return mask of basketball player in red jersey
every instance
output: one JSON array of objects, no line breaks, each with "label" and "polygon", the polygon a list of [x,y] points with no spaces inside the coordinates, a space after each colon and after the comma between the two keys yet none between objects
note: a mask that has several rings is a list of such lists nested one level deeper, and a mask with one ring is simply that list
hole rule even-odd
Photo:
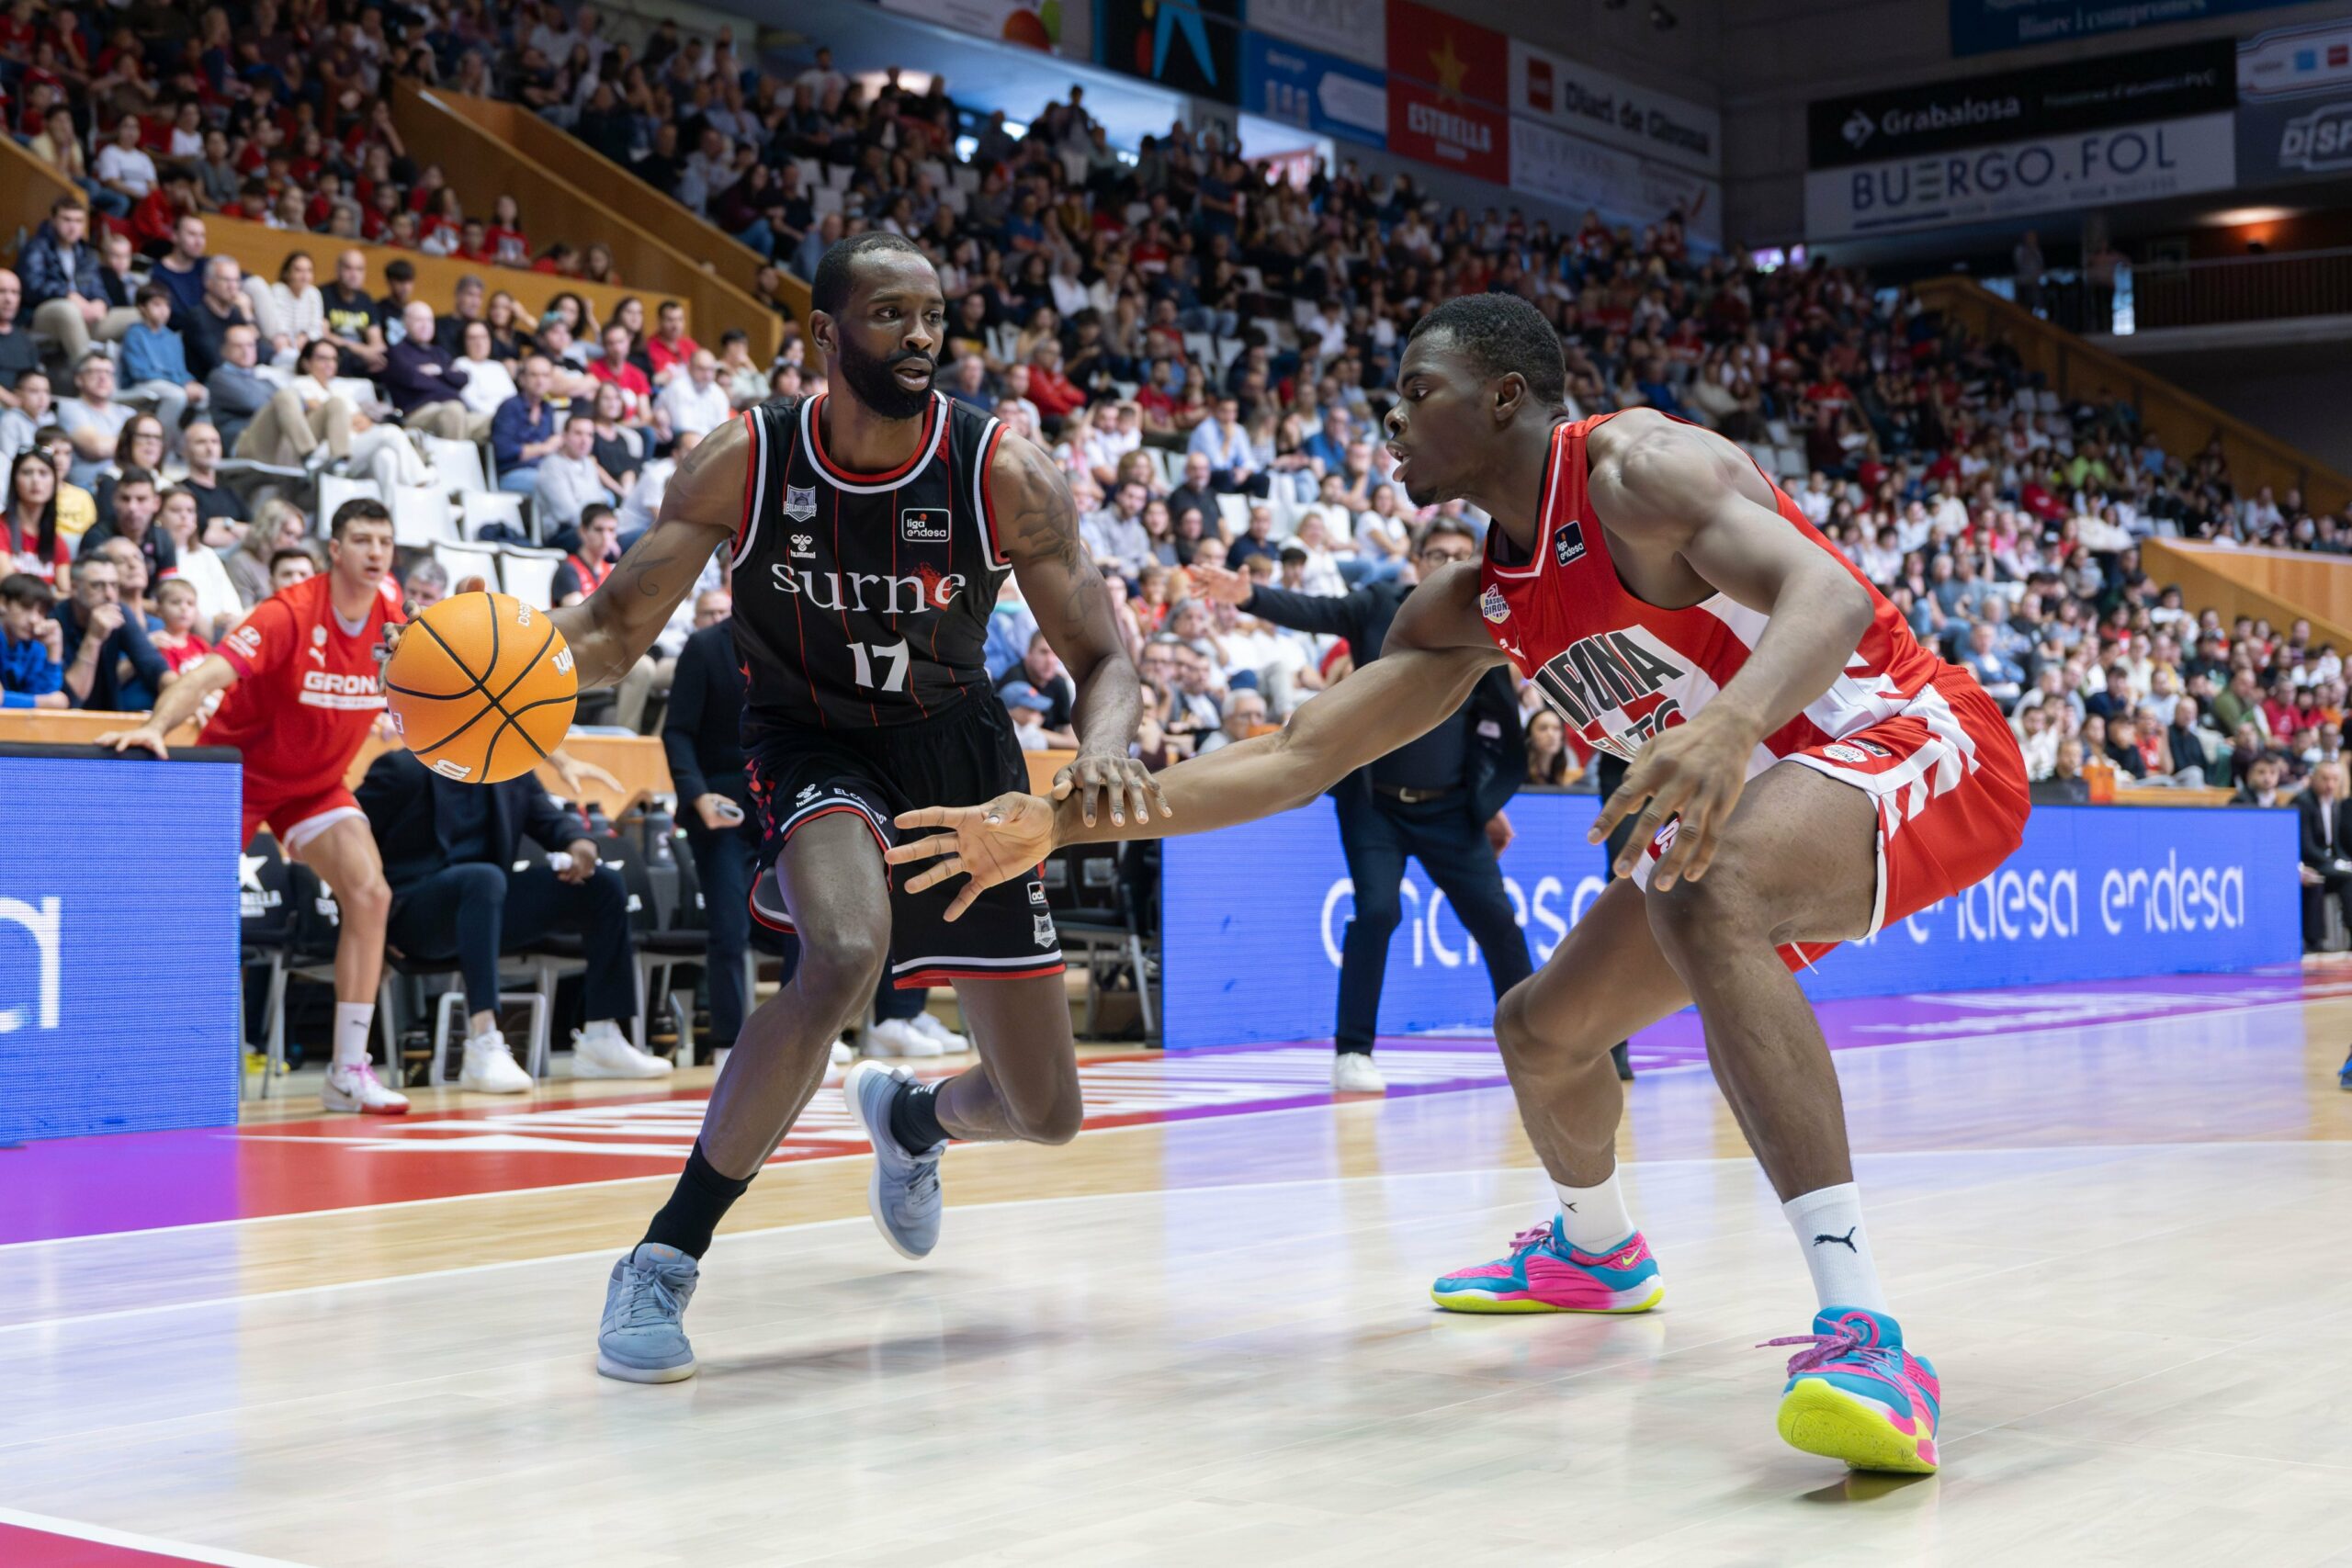
[{"label": "basketball player in red jersey", "polygon": [[949,829],[893,852],[894,864],[935,862],[910,887],[968,873],[961,897],[1017,873],[1061,842],[1208,830],[1295,807],[1454,711],[1483,671],[1506,659],[1588,742],[1631,760],[1628,776],[1590,829],[1595,843],[1628,816],[1637,820],[1613,881],[1537,973],[1504,997],[1494,1026],[1528,1134],[1557,1189],[1559,1212],[1515,1239],[1508,1257],[1440,1278],[1432,1295],[1454,1311],[1641,1312],[1663,1299],[1658,1269],[1619,1191],[1613,1147],[1623,1097],[1608,1054],[1613,1043],[1695,1001],[1718,1080],[1780,1197],[1814,1278],[1820,1311],[1784,1386],[1778,1429],[1793,1446],[1873,1470],[1933,1471],[1939,1391],[1931,1365],[1906,1350],[1880,1286],[1852,1177],[1838,1081],[1817,1022],[1791,970],[1805,960],[1970,886],[2018,847],[2029,805],[2022,759],[2000,714],[1968,673],[1921,649],[1900,616],[1734,444],[1645,409],[1569,422],[1558,338],[1538,312],[1516,297],[1485,294],[1444,302],[1414,328],[1385,425],[1399,479],[1416,505],[1462,497],[1492,516],[1484,561],[1436,573],[1402,605],[1382,658],[1303,707],[1281,734],[1235,745],[1159,774],[1170,818],[1087,824],[1067,807],[1015,793],[979,807],[909,812],[899,825]]},{"label": "basketball player in red jersey", "polygon": [[368,1054],[391,897],[371,829],[344,778],[385,705],[379,682],[378,655],[385,627],[403,621],[398,587],[389,575],[395,553],[391,520],[381,502],[357,498],[339,507],[331,522],[329,572],[291,584],[258,604],[202,660],[163,691],[146,724],[98,738],[120,751],[135,745],[166,757],[165,737],[219,691],[228,694],[200,733],[199,743],[239,747],[244,766],[241,849],[266,822],[288,854],[312,867],[334,894],[340,911],[334,1054],[321,1097],[325,1110],[376,1114],[404,1114],[409,1101],[377,1079]]}]

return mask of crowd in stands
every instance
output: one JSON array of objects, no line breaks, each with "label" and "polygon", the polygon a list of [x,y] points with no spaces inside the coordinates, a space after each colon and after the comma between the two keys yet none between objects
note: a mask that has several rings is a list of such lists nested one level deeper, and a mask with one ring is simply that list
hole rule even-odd
[{"label": "crowd in stands", "polygon": [[[610,248],[596,238],[535,246],[514,197],[502,194],[486,211],[468,212],[438,165],[411,157],[390,113],[390,84],[396,77],[483,91],[483,62],[535,30],[536,7],[505,14],[478,4],[399,6],[273,0],[226,6],[205,0],[144,0],[124,6],[71,8],[44,0],[17,0],[0,22],[0,87],[12,132],[38,160],[82,191],[96,213],[145,254],[160,258],[172,249],[179,219],[213,213],[339,242],[366,241],[488,266],[526,267],[617,284]],[[172,286],[191,298],[202,280],[179,269]],[[583,8],[576,25],[592,40],[599,25],[593,8]]]},{"label": "crowd in stands", "polygon": [[[1463,291],[1519,291],[1559,326],[1574,414],[1650,405],[1743,442],[1937,648],[1973,670],[2013,716],[2035,776],[2068,789],[2085,770],[2257,789],[2266,761],[2289,788],[2342,749],[2343,662],[2301,627],[2221,622],[2141,570],[2138,544],[2152,534],[2352,551],[2352,525],[2267,491],[2241,494],[2219,450],[2165,452],[2120,403],[2064,405],[1997,342],[1980,342],[1853,269],[1758,269],[1739,254],[1701,255],[1672,217],[1639,231],[1442,207],[1403,177],[1328,167],[1297,186],[1181,131],[1114,151],[1076,88],[1024,123],[960,111],[939,77],[849,81],[823,51],[788,69],[663,25],[622,42],[592,7],[256,4],[248,8],[146,5],[159,25],[106,33],[76,13],[17,6],[23,66],[8,82],[15,127],[40,156],[71,161],[96,214],[59,211],[0,291],[0,451],[50,457],[12,467],[7,536],[20,571],[58,581],[79,541],[128,539],[149,569],[138,597],[211,555],[188,636],[205,635],[266,585],[288,532],[239,516],[215,472],[223,455],[413,484],[430,478],[422,436],[483,443],[499,488],[532,496],[543,536],[624,544],[650,521],[664,464],[735,407],[818,387],[794,334],[779,367],[752,365],[739,339],[699,347],[668,306],[630,301],[602,323],[571,294],[534,321],[481,283],[428,301],[395,262],[384,298],[366,295],[363,262],[325,243],[267,282],[208,252],[203,220],[259,180],[262,219],[367,235],[370,220],[483,263],[531,258],[512,204],[469,220],[434,171],[407,169],[380,92],[398,72],[526,103],[787,270],[808,276],[826,244],[876,228],[910,237],[939,265],[951,314],[938,385],[1037,437],[1062,463],[1152,697],[1146,750],[1171,758],[1289,710],[1345,671],[1341,649],[1246,615],[1251,582],[1326,593],[1416,572],[1416,535],[1441,520],[1480,533],[1484,521],[1458,504],[1418,513],[1390,483],[1377,428],[1402,336],[1430,304]],[[1026,744],[1068,741],[1069,686],[1010,591],[991,650]],[[1566,783],[1584,761],[1531,701],[1539,776]],[[63,351],[48,378],[19,336],[29,322]],[[590,589],[608,562],[574,558],[564,589]],[[552,263],[598,270],[594,243]]]}]

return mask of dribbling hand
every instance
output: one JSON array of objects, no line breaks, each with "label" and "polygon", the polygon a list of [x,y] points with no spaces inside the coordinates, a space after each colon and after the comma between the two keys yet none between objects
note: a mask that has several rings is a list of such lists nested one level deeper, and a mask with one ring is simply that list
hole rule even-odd
[{"label": "dribbling hand", "polygon": [[943,829],[944,833],[910,840],[888,851],[885,858],[892,866],[909,866],[935,861],[904,885],[908,892],[922,892],[960,874],[969,879],[951,903],[944,919],[957,920],[987,887],[1032,873],[1055,846],[1055,812],[1052,803],[1042,797],[1013,791],[977,807],[928,807],[899,814],[894,821],[900,829]]}]

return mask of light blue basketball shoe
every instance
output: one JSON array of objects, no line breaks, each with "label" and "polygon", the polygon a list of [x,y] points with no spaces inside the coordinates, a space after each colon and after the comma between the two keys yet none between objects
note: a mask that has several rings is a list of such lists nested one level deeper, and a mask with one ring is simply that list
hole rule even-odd
[{"label": "light blue basketball shoe", "polygon": [[909,1073],[869,1059],[857,1063],[845,1077],[842,1089],[851,1115],[875,1149],[875,1167],[869,1184],[869,1209],[879,1230],[893,1249],[910,1260],[926,1257],[937,1244],[944,1205],[938,1170],[944,1142],[920,1153],[906,1151],[890,1129],[890,1108],[902,1085],[913,1080]]},{"label": "light blue basketball shoe", "polygon": [[697,1261],[673,1247],[644,1242],[613,1265],[598,1338],[597,1370],[605,1377],[655,1384],[694,1377],[698,1366],[682,1325],[683,1314],[697,1285]]}]

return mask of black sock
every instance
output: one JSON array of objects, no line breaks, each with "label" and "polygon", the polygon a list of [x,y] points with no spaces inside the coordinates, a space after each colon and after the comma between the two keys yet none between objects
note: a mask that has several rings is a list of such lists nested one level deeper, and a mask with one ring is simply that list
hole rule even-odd
[{"label": "black sock", "polygon": [[698,1140],[671,1197],[653,1218],[642,1241],[670,1246],[698,1260],[710,1247],[717,1224],[748,1188],[751,1180],[726,1178],[706,1159]]},{"label": "black sock", "polygon": [[889,1132],[896,1141],[909,1153],[922,1154],[951,1138],[936,1116],[933,1087],[928,1084],[902,1083],[892,1102],[888,1117]]}]

